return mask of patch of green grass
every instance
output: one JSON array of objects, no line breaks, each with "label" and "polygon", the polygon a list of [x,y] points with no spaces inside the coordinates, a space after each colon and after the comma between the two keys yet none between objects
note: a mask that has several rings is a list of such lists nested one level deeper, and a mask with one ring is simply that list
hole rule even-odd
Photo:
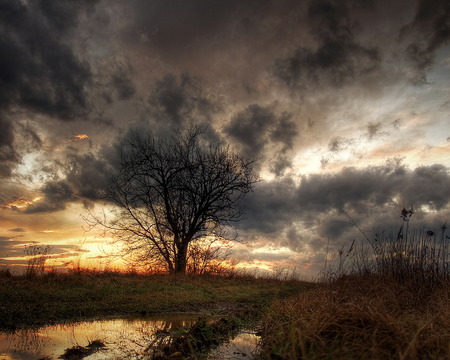
[{"label": "patch of green grass", "polygon": [[154,314],[164,312],[192,312],[207,311],[213,313],[227,312],[243,308],[263,309],[267,308],[274,299],[298,292],[314,285],[298,281],[284,281],[238,277],[229,278],[216,276],[192,276],[176,277],[165,275],[154,275],[148,276],[132,274],[84,273],[71,273],[67,274],[50,274],[32,278],[20,277],[0,277],[0,328],[7,329],[28,326],[37,326],[43,324],[87,318],[139,314]]}]

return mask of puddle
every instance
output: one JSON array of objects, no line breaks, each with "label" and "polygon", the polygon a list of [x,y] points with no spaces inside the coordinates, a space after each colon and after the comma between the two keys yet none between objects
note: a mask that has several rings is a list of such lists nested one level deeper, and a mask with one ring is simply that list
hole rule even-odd
[{"label": "puddle", "polygon": [[[94,340],[101,340],[107,348],[83,358],[90,360],[146,359],[150,359],[149,355],[151,351],[150,344],[161,341],[163,335],[180,328],[192,325],[197,319],[199,315],[188,315],[182,314],[163,318],[113,319],[97,321],[90,321],[46,326],[38,329],[19,330],[14,333],[0,333],[0,360],[22,360],[57,359],[64,353],[66,349],[75,346],[86,346]],[[234,360],[252,358],[252,351],[257,347],[258,337],[250,331],[242,331],[231,341],[219,346],[211,351],[206,358],[210,360],[223,359]]]}]

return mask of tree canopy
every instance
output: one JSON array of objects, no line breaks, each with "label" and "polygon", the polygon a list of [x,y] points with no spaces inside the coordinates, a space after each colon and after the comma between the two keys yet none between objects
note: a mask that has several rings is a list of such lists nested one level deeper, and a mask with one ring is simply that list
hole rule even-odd
[{"label": "tree canopy", "polygon": [[124,242],[127,251],[138,254],[142,260],[162,263],[170,273],[185,273],[190,242],[207,237],[221,237],[225,229],[244,217],[244,206],[243,199],[257,180],[253,173],[253,161],[248,161],[222,142],[206,140],[204,128],[193,127],[184,132],[179,132],[167,138],[156,138],[152,133],[142,134],[134,133],[128,142],[123,145],[120,172],[112,181],[106,192],[106,198],[116,205],[118,216],[112,221],[104,225],[114,232],[115,236]]}]

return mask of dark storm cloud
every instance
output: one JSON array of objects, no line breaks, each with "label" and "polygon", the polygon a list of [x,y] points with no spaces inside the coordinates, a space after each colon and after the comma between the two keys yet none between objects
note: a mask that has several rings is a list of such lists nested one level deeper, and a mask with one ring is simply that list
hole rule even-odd
[{"label": "dark storm cloud", "polygon": [[[191,1],[175,0],[169,2],[162,0],[151,1],[139,0],[132,1],[134,9],[139,10],[136,14],[136,25],[146,29],[150,38],[151,44],[156,47],[161,51],[174,52],[178,54],[190,46],[194,40],[205,35],[213,36],[221,29],[222,19],[231,13],[236,5],[236,1],[198,0]],[[148,23],[149,18],[152,22]]]},{"label": "dark storm cloud", "polygon": [[137,92],[134,84],[133,77],[136,75],[133,68],[127,59],[122,59],[117,56],[110,56],[97,65],[96,74],[93,87],[99,92],[99,94],[106,103],[106,104],[110,104],[116,101],[125,100],[129,99]]},{"label": "dark storm cloud", "polygon": [[13,126],[10,120],[0,109],[0,170],[0,178],[8,178],[11,176],[13,167],[16,165],[19,160],[19,157],[15,150],[13,145],[14,135],[14,131]]},{"label": "dark storm cloud", "polygon": [[419,0],[417,6],[416,14],[412,22],[403,28],[402,35],[408,39],[413,38],[410,42],[406,49],[406,55],[412,61],[418,71],[412,80],[418,83],[427,81],[425,72],[432,64],[434,60],[436,52],[439,48],[450,40],[450,3],[446,0],[430,0],[432,1]]},{"label": "dark storm cloud", "polygon": [[6,181],[2,181],[0,184],[0,209],[3,209],[9,206],[10,204],[22,199],[27,199],[31,197],[29,189],[24,185],[16,183]]},{"label": "dark storm cloud", "polygon": [[[72,119],[83,114],[87,107],[85,87],[90,81],[91,75],[89,66],[80,60],[70,45],[70,34],[77,22],[78,14],[93,5],[94,1],[83,1],[77,2],[68,0],[58,1],[41,0],[24,3],[14,0],[0,0],[0,47],[2,51],[0,62],[0,176],[9,177],[15,164],[20,160],[13,149],[16,138],[15,133],[21,130],[14,127],[14,112],[23,111],[48,115],[61,119]],[[38,142],[38,136],[28,131],[28,135]]]},{"label": "dark storm cloud", "polygon": [[347,219],[341,216],[338,218],[333,218],[329,216],[326,222],[325,221],[320,229],[320,235],[326,237],[331,237],[338,238],[346,232],[350,228],[354,225]]},{"label": "dark storm cloud", "polygon": [[213,113],[217,110],[217,105],[208,96],[204,91],[200,83],[199,79],[192,77],[187,74],[183,74],[179,77],[169,74],[157,81],[148,102],[150,106],[149,112],[154,122],[165,128],[177,129],[191,123],[200,123],[209,124]]},{"label": "dark storm cloud", "polygon": [[373,166],[361,169],[351,168],[345,168],[337,174],[312,175],[303,178],[297,194],[298,200],[302,205],[303,211],[327,212],[333,209],[350,209],[361,214],[369,212],[371,208],[391,204],[395,201],[400,204],[411,204],[419,208],[425,205],[435,210],[441,210],[449,204],[450,198],[450,177],[448,173],[448,169],[441,165],[425,166],[411,170],[401,165],[394,166],[389,164],[384,166]]},{"label": "dark storm cloud", "polygon": [[225,129],[227,135],[238,141],[243,147],[246,154],[253,156],[259,156],[263,149],[267,143],[267,136],[276,120],[276,118],[272,111],[268,109],[255,104],[249,106],[249,107],[235,116]]},{"label": "dark storm cloud", "polygon": [[0,11],[1,30],[0,45],[3,55],[0,62],[1,101],[0,105],[3,110],[8,110],[12,107],[16,106],[65,119],[70,119],[79,114],[86,106],[85,92],[84,87],[90,78],[89,66],[81,62],[62,36],[62,33],[72,28],[76,24],[77,13],[83,9],[83,4],[71,1],[31,1],[28,6],[14,0],[2,0]]},{"label": "dark storm cloud", "polygon": [[297,186],[293,180],[288,178],[285,178],[275,181],[256,183],[254,192],[248,195],[246,199],[246,219],[239,226],[245,229],[256,230],[265,234],[281,233],[284,227],[292,222],[299,213],[299,207],[295,195],[298,191]]},{"label": "dark storm cloud", "polygon": [[41,191],[43,199],[36,202],[30,205],[25,209],[24,213],[29,214],[44,213],[53,212],[65,209],[67,203],[74,200],[74,195],[72,190],[66,182],[62,181],[52,181],[44,185]]},{"label": "dark storm cloud", "polygon": [[0,149],[4,147],[12,147],[13,143],[13,127],[6,117],[2,116],[0,116],[0,126],[1,130],[0,135]]},{"label": "dark storm cloud", "polygon": [[245,155],[251,158],[257,158],[262,156],[265,150],[274,145],[279,147],[279,158],[274,167],[274,172],[279,172],[290,165],[290,161],[283,154],[292,147],[295,139],[298,134],[297,124],[292,119],[290,114],[284,113],[280,115],[276,115],[271,108],[254,104],[249,106],[232,118],[228,125],[224,129],[226,134],[241,146]]},{"label": "dark storm cloud", "polygon": [[12,174],[13,169],[17,164],[20,160],[20,157],[13,146],[0,146],[0,178],[9,178]]},{"label": "dark storm cloud", "polygon": [[326,84],[339,87],[354,79],[371,73],[378,69],[381,61],[380,50],[375,46],[366,45],[358,42],[355,33],[359,25],[351,16],[350,6],[352,1],[335,2],[328,0],[318,0],[309,2],[308,15],[308,21],[311,34],[317,43],[313,46],[300,45],[292,56],[277,59],[274,69],[274,74],[291,88],[302,87],[307,83]]},{"label": "dark storm cloud", "polygon": [[26,123],[21,123],[19,126],[21,135],[26,143],[28,149],[31,150],[38,149],[42,147],[43,142],[41,138],[34,127],[28,122]]},{"label": "dark storm cloud", "polygon": [[86,200],[93,201],[97,200],[101,197],[101,193],[105,190],[110,183],[112,177],[116,174],[120,164],[120,144],[116,144],[111,146],[104,146],[97,155],[91,153],[83,154],[79,154],[75,153],[69,154],[66,169],[66,179],[69,184],[78,198],[80,197]]},{"label": "dark storm cloud", "polygon": [[[373,226],[383,224],[387,226],[398,224],[401,208],[412,205],[419,211],[424,208],[448,214],[450,200],[450,180],[449,169],[441,165],[423,166],[412,170],[394,161],[391,161],[382,166],[371,166],[360,169],[346,168],[335,174],[313,174],[302,178],[300,184],[288,179],[276,180],[257,184],[254,193],[250,194],[247,204],[247,219],[238,226],[247,231],[255,230],[277,238],[296,222],[305,231],[314,232],[324,237],[329,236],[335,239],[344,234],[353,227],[353,222],[344,214],[350,214],[356,221]],[[296,248],[291,243],[290,248]]]},{"label": "dark storm cloud", "polygon": [[[192,55],[202,44],[206,43],[213,47],[220,46],[222,41],[229,41],[239,37],[244,37],[251,33],[258,33],[258,27],[267,15],[273,12],[277,14],[281,11],[286,14],[288,10],[292,10],[295,1],[289,0],[266,1],[254,0],[241,1],[237,0],[224,1],[220,0],[174,0],[170,1],[160,0],[153,1],[139,0],[129,1],[133,10],[133,24],[128,31],[128,38],[135,39],[137,33],[142,35],[150,48],[155,49],[167,59],[173,61],[177,59],[183,61],[184,57],[179,54]],[[201,58],[199,60],[208,61]]]}]

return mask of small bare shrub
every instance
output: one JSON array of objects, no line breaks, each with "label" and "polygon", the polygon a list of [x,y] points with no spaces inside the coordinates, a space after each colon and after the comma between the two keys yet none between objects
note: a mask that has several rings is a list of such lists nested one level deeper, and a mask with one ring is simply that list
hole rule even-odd
[{"label": "small bare shrub", "polygon": [[28,277],[32,277],[44,274],[45,270],[45,265],[51,251],[51,245],[33,245],[31,246],[26,246],[24,251],[26,255],[27,259],[27,265],[25,275]]}]

